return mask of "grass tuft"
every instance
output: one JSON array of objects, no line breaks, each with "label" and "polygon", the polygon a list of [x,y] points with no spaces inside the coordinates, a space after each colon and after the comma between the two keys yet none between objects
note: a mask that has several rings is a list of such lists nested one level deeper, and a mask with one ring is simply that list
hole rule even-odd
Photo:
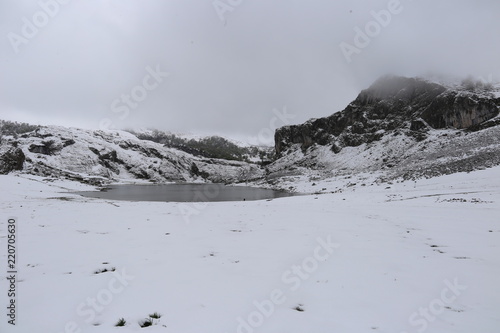
[{"label": "grass tuft", "polygon": [[94,274],[99,274],[104,273],[110,271],[108,272],[113,272],[117,270],[115,269],[117,268],[113,267],[109,269],[108,268],[100,269],[94,272]]},{"label": "grass tuft", "polygon": [[116,324],[114,325],[117,327],[122,327],[126,325],[126,320],[124,318],[120,318]]},{"label": "grass tuft", "polygon": [[155,319],[159,319],[163,316],[162,315],[156,312],[153,312],[155,313],[149,315],[150,318]]},{"label": "grass tuft", "polygon": [[139,322],[140,327],[143,328],[149,327],[153,325],[153,320],[151,318],[147,318],[147,319],[142,320],[144,321]]}]

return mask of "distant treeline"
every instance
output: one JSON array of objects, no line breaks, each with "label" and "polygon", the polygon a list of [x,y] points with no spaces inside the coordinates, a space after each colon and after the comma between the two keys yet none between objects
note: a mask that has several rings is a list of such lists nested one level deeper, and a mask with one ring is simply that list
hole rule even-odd
[{"label": "distant treeline", "polygon": [[27,123],[19,122],[8,121],[4,120],[0,120],[0,136],[17,136],[17,135],[26,133],[31,132],[41,127],[42,126],[36,125],[32,125]]}]

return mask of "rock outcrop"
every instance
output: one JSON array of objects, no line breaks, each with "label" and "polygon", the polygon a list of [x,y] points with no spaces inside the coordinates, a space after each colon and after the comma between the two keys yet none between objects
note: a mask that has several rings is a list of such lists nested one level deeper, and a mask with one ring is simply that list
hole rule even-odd
[{"label": "rock outcrop", "polygon": [[3,153],[0,157],[0,174],[6,174],[12,171],[22,170],[26,158],[24,153],[23,153],[22,149],[18,148],[12,148]]},{"label": "rock outcrop", "polygon": [[496,117],[499,113],[500,99],[485,91],[471,91],[458,87],[447,87],[443,85],[416,78],[395,77],[387,76],[378,80],[370,87],[359,94],[357,98],[343,110],[328,117],[311,120],[303,124],[282,127],[275,131],[275,149],[277,154],[281,155],[294,144],[300,144],[303,151],[315,144],[324,146],[329,145],[332,151],[337,153],[344,147],[349,146],[353,147],[379,140],[389,131],[400,131],[419,140],[426,139],[425,132],[429,129],[440,129],[447,128],[477,130],[483,128],[483,124]]}]

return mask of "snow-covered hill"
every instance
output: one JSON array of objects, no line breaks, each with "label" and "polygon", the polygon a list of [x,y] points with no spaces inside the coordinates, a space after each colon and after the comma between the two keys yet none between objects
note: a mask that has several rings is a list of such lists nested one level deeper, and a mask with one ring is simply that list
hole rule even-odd
[{"label": "snow-covered hill", "polygon": [[94,131],[52,126],[47,126],[19,136],[3,136],[0,157],[9,151],[11,155],[17,152],[21,160],[22,172],[38,175],[57,177],[67,177],[71,179],[98,182],[105,180],[109,181],[132,180],[140,179],[160,182],[183,181],[191,181],[236,182],[261,176],[262,172],[258,165],[235,161],[197,157],[173,148],[167,148],[160,144],[144,140],[140,140],[132,134],[122,131]]}]

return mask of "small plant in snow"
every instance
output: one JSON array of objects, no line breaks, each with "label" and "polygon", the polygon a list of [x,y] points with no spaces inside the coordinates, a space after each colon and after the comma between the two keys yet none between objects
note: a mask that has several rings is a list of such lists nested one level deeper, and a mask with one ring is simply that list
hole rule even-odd
[{"label": "small plant in snow", "polygon": [[124,318],[120,318],[116,324],[114,325],[117,327],[122,327],[126,325],[126,320]]},{"label": "small plant in snow", "polygon": [[144,319],[143,321],[139,322],[140,327],[143,328],[148,327],[153,325],[157,325],[159,323],[159,319],[163,316],[157,312],[153,312],[155,313],[149,314],[149,318]]},{"label": "small plant in snow", "polygon": [[100,269],[94,272],[94,274],[99,274],[104,273],[109,271],[112,272],[116,271],[116,269],[117,268],[113,267],[109,269],[108,268]]},{"label": "small plant in snow", "polygon": [[139,322],[139,324],[141,328],[145,328],[153,325],[153,319],[149,318],[144,319],[143,321]]},{"label": "small plant in snow", "polygon": [[149,315],[150,318],[155,319],[160,319],[162,315],[156,312],[153,312],[155,313]]}]

